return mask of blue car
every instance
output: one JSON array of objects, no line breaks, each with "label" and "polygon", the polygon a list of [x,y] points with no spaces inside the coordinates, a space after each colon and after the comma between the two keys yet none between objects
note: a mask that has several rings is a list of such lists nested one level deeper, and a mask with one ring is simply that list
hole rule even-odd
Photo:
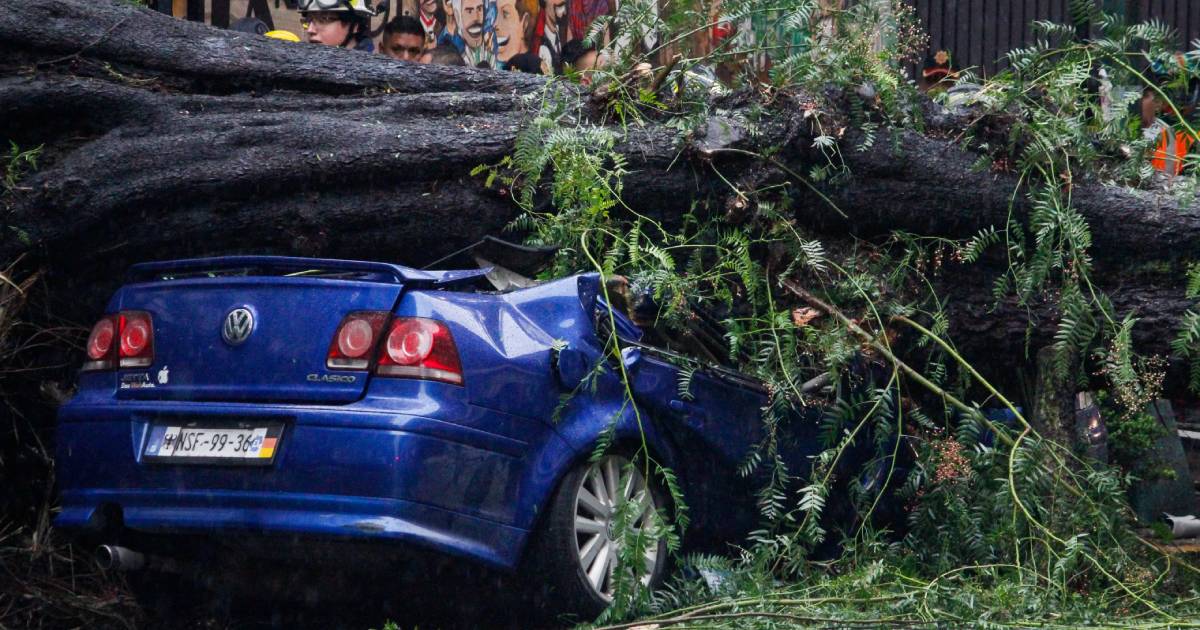
[{"label": "blue car", "polygon": [[[377,549],[410,548],[456,557],[508,572],[526,571],[553,593],[551,607],[586,616],[600,613],[612,600],[618,553],[629,538],[613,530],[619,506],[632,504],[630,531],[655,537],[641,547],[645,584],[659,585],[668,565],[667,540],[652,523],[674,507],[652,467],[630,465],[640,451],[675,473],[689,510],[688,548],[710,548],[741,539],[757,523],[753,479],[734,472],[764,438],[760,412],[768,397],[760,382],[712,365],[681,376],[678,356],[648,344],[626,309],[608,308],[601,277],[590,273],[503,291],[478,289],[488,270],[426,271],[377,262],[242,256],[135,265],[89,336],[77,393],[60,409],[57,448],[61,509],[55,525],[99,540],[101,557],[112,567],[133,570],[184,550],[161,541],[202,539],[231,546],[243,537],[366,543]],[[816,422],[796,423],[786,458],[800,468],[817,449]],[[603,350],[613,330],[621,342],[620,360]],[[598,458],[592,455],[601,441],[609,445]]]}]

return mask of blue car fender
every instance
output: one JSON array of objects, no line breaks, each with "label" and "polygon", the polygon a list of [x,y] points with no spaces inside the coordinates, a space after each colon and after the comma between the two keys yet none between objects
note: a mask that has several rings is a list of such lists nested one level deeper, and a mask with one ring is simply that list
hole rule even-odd
[{"label": "blue car fender", "polygon": [[559,433],[577,455],[587,456],[592,453],[602,434],[612,426],[615,418],[614,443],[640,445],[644,439],[652,457],[660,464],[671,468],[675,461],[675,450],[657,429],[652,415],[643,408],[628,404],[623,411],[619,400],[599,404],[594,404],[585,409],[580,409],[568,416],[564,414],[559,425]]},{"label": "blue car fender", "polygon": [[665,467],[674,468],[677,460],[677,451],[663,433],[659,431],[653,416],[646,408],[626,400],[623,385],[615,375],[608,374],[601,377],[596,393],[588,391],[577,392],[565,403],[554,429],[571,449],[567,458],[554,462],[555,484],[579,460],[590,456],[606,432],[612,432],[612,443],[630,445],[636,448],[644,443],[655,461]]},{"label": "blue car fender", "polygon": [[[580,394],[568,403],[555,427],[561,439],[548,442],[531,460],[523,486],[541,495],[533,502],[532,509],[519,516],[517,526],[531,530],[537,527],[562,478],[576,465],[590,457],[603,433],[611,427],[615,417],[614,444],[640,445],[644,437],[653,459],[662,466],[675,469],[676,451],[658,430],[649,414],[643,409],[639,409],[641,423],[630,405],[623,410],[620,398],[605,398],[597,400],[590,394]],[[528,537],[522,546],[527,547]]]}]

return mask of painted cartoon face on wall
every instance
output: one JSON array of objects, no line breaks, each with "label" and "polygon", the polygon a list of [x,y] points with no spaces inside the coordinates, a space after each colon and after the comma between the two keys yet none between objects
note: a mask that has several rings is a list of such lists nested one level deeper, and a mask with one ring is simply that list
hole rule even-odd
[{"label": "painted cartoon face on wall", "polygon": [[547,0],[546,5],[546,23],[556,26],[565,22],[567,7],[567,0]]},{"label": "painted cartoon face on wall", "polygon": [[461,12],[459,16],[460,20],[460,34],[468,47],[477,48],[481,46],[483,42],[484,20],[485,5],[484,0],[460,0]]},{"label": "painted cartoon face on wall", "polygon": [[451,0],[437,0],[442,6],[446,21],[445,28],[445,34],[454,35],[458,33],[458,22],[455,7],[451,5]]},{"label": "painted cartoon face on wall", "polygon": [[497,0],[497,14],[495,26],[496,39],[498,50],[497,59],[507,62],[514,56],[528,51],[528,46],[525,38],[528,31],[530,20],[529,14],[524,12],[525,5],[517,0]]}]

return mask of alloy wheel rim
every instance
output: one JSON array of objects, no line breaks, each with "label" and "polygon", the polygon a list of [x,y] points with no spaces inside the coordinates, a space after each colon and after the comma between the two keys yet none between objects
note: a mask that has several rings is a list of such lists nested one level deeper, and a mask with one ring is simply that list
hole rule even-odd
[{"label": "alloy wheel rim", "polygon": [[[612,600],[614,585],[614,572],[621,552],[631,537],[644,535],[641,583],[646,586],[659,564],[659,538],[650,538],[649,530],[657,505],[645,478],[637,468],[629,465],[629,460],[619,455],[608,455],[597,461],[591,463],[576,489],[573,520],[575,548],[579,565],[591,589],[605,600]],[[630,521],[631,525],[623,537],[616,531],[618,506],[632,501]]]}]

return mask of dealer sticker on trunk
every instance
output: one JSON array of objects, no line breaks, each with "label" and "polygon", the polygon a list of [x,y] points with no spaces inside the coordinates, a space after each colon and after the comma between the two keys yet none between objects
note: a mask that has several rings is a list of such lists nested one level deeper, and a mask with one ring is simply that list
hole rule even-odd
[{"label": "dealer sticker on trunk", "polygon": [[143,454],[143,460],[150,462],[235,464],[262,465],[272,461],[279,444],[282,428],[280,424],[240,424],[236,426],[217,426],[198,423],[164,424],[152,424]]}]

